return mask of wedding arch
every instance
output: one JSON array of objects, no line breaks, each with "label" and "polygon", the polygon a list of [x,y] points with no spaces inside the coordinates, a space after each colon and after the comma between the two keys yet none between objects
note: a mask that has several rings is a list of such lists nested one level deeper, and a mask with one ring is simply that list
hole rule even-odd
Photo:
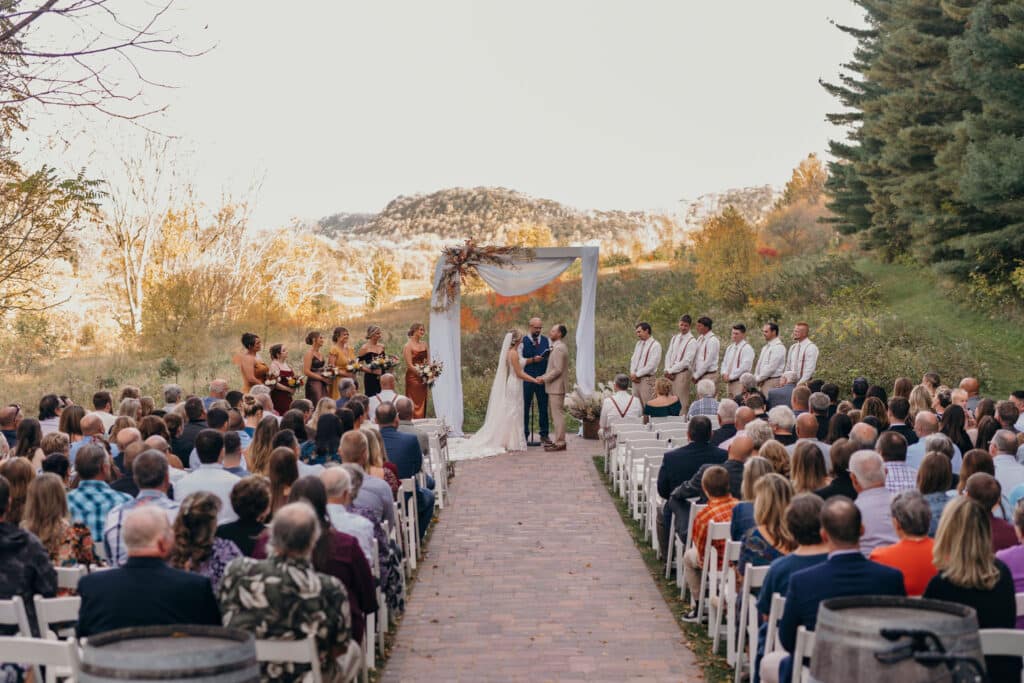
[{"label": "wedding arch", "polygon": [[[534,291],[558,277],[578,258],[582,266],[582,287],[579,317],[575,326],[576,354],[576,383],[582,392],[593,393],[595,389],[595,319],[599,250],[598,246],[541,248],[531,249],[491,247],[478,247],[470,241],[465,246],[445,250],[436,265],[429,330],[432,358],[444,363],[444,370],[432,389],[435,413],[447,423],[454,434],[461,435],[464,413],[461,366],[461,284],[467,276],[476,275],[499,294],[506,296],[521,296]],[[560,321],[548,320],[551,325]]]}]

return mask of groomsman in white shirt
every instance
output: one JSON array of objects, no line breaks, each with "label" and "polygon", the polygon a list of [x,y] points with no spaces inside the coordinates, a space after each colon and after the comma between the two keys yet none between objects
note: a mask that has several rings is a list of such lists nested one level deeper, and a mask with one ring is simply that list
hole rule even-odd
[{"label": "groomsman in white shirt", "polygon": [[806,322],[799,322],[794,326],[793,337],[794,343],[790,346],[787,357],[786,370],[797,373],[797,385],[809,382],[813,377],[815,371],[819,353],[818,348],[808,337],[809,327]]},{"label": "groomsman in white shirt", "polygon": [[665,358],[665,378],[670,380],[673,385],[673,392],[679,399],[682,405],[681,412],[685,415],[690,402],[690,391],[692,376],[692,365],[696,352],[698,343],[690,331],[692,321],[690,315],[683,315],[679,320],[678,326],[679,332],[672,337]]},{"label": "groomsman in white shirt", "polygon": [[692,367],[692,379],[694,383],[702,379],[709,379],[714,383],[717,379],[717,372],[719,361],[720,341],[712,330],[713,322],[709,317],[703,316],[697,320],[698,343]]},{"label": "groomsman in white shirt", "polygon": [[646,322],[641,322],[636,325],[635,331],[638,340],[630,363],[630,379],[634,384],[634,393],[641,401],[645,405],[654,395],[655,374],[660,364],[662,351],[660,343],[652,337],[652,329],[650,324]]},{"label": "groomsman in white shirt", "polygon": [[781,376],[786,368],[786,349],[779,336],[779,326],[773,322],[766,322],[762,328],[766,344],[762,347],[754,373],[756,382],[761,393],[766,396],[768,391],[781,385]]},{"label": "groomsman in white shirt", "polygon": [[614,381],[615,393],[611,396],[604,399],[600,419],[600,432],[602,436],[607,434],[608,427],[611,419],[615,418],[638,417],[642,416],[642,406],[638,398],[628,393],[629,383],[629,377],[623,374],[617,374]]},{"label": "groomsman in white shirt", "polygon": [[731,397],[739,395],[743,390],[740,380],[742,375],[751,371],[754,360],[754,349],[746,340],[746,328],[744,324],[738,323],[731,328],[731,342],[726,349],[721,367],[722,380],[727,384],[727,396]]}]

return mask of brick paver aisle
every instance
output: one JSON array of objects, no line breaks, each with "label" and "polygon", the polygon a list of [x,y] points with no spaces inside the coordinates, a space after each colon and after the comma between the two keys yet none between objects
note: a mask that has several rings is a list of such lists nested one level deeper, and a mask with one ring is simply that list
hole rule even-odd
[{"label": "brick paver aisle", "polygon": [[384,681],[581,681],[610,680],[679,681],[700,679],[699,669],[601,482],[591,459],[597,443],[573,439],[567,452],[548,454],[540,450],[457,463],[457,477],[452,483],[452,504],[441,514],[397,636],[396,646],[382,677]]}]

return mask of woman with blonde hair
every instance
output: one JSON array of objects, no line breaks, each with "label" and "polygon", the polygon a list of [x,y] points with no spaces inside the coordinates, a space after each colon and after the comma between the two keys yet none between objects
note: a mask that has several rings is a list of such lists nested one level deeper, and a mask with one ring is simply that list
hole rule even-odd
[{"label": "woman with blonde hair", "polygon": [[767,473],[754,484],[754,514],[756,525],[746,531],[743,537],[738,566],[741,577],[745,572],[746,565],[763,566],[792,551],[796,545],[785,523],[786,509],[794,495],[794,488],[786,478],[776,473]]},{"label": "woman with blonde hair", "polygon": [[679,398],[672,393],[672,382],[666,378],[662,377],[655,380],[655,396],[647,402],[643,410],[645,424],[651,418],[659,418],[680,415],[682,406]]},{"label": "woman with blonde hair", "polygon": [[128,417],[137,422],[141,419],[142,408],[140,399],[130,398],[125,398],[120,404],[118,412],[118,416],[123,416]]},{"label": "woman with blonde hair", "polygon": [[364,374],[364,393],[368,398],[379,394],[381,390],[380,384],[381,370],[372,368],[371,363],[382,356],[386,356],[386,350],[381,341],[383,334],[382,329],[376,325],[369,325],[366,335],[366,341],[358,351],[357,356],[361,363]]},{"label": "woman with blonde hair", "polygon": [[818,446],[811,442],[804,441],[797,444],[793,454],[791,465],[791,474],[794,490],[798,493],[812,493],[819,489],[824,488],[829,482],[824,456]]},{"label": "woman with blonde hair", "polygon": [[279,430],[278,420],[273,415],[268,415],[259,422],[254,432],[252,440],[245,455],[248,470],[252,473],[266,475],[273,449],[273,440]]},{"label": "woman with blonde hair", "polygon": [[[933,546],[933,561],[938,573],[929,583],[922,597],[967,605],[975,610],[979,629],[998,628],[1014,629],[1016,619],[1015,590],[1011,572],[1005,564],[994,557],[988,511],[980,504],[967,496],[958,496],[949,502],[943,511]],[[1021,676],[1021,657],[985,657],[990,681],[1019,681]]]},{"label": "woman with blonde hair", "polygon": [[242,555],[237,545],[232,541],[216,536],[218,516],[222,503],[218,496],[208,491],[200,491],[187,496],[182,502],[173,527],[174,545],[168,558],[171,565],[179,569],[207,577],[216,591],[229,563]]},{"label": "woman with blonde hair", "polygon": [[754,514],[754,485],[763,476],[774,471],[773,466],[766,458],[758,456],[750,456],[744,464],[741,488],[741,501],[733,509],[730,531],[732,540],[740,541],[747,530],[755,525]]},{"label": "woman with blonde hair", "polygon": [[416,367],[430,363],[429,347],[422,339],[426,332],[425,327],[422,323],[414,323],[409,329],[407,335],[409,339],[403,349],[403,358],[406,366],[405,379],[405,394],[413,403],[413,419],[425,418],[429,388],[421,377]]},{"label": "woman with blonde hair", "polygon": [[54,565],[62,567],[99,564],[90,530],[85,524],[70,521],[67,498],[62,479],[54,473],[44,473],[37,476],[28,486],[24,513],[20,526],[36,535],[42,543]]},{"label": "woman with blonde hair", "polygon": [[307,427],[315,430],[321,416],[328,414],[334,414],[336,410],[336,402],[328,397],[323,397],[315,405],[314,411],[310,419],[307,423]]},{"label": "woman with blonde hair", "polygon": [[383,479],[392,490],[392,495],[396,497],[401,484],[397,474],[397,467],[388,461],[386,455],[386,450],[376,441],[382,438],[379,432],[373,430],[375,436],[366,432],[362,432],[368,440],[368,474]]},{"label": "woman with blonde hair", "polygon": [[[758,455],[768,461],[773,468],[773,471],[788,478],[790,474],[790,455],[785,446],[776,440],[772,439],[764,443],[759,450]],[[746,495],[744,492],[744,497],[746,500]]]},{"label": "woman with blonde hair", "polygon": [[909,398],[910,410],[910,415],[909,420],[912,425],[917,414],[923,411],[929,413],[932,409],[932,396],[926,386],[918,385],[911,390]]}]

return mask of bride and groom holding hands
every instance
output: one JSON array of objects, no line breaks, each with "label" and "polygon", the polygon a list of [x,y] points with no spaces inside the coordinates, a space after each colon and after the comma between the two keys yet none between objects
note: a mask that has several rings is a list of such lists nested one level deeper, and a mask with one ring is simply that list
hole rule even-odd
[{"label": "bride and groom holding hands", "polygon": [[526,434],[529,428],[526,422],[526,406],[536,395],[541,413],[541,436],[547,436],[548,408],[555,428],[554,440],[545,441],[545,451],[561,451],[566,449],[564,402],[569,361],[568,347],[563,341],[568,332],[564,324],[556,324],[550,329],[547,339],[541,334],[542,324],[538,317],[530,320],[530,336],[524,340],[524,334],[517,328],[509,331],[503,340],[483,426],[466,443],[472,457],[482,457],[508,451],[526,451]]}]

